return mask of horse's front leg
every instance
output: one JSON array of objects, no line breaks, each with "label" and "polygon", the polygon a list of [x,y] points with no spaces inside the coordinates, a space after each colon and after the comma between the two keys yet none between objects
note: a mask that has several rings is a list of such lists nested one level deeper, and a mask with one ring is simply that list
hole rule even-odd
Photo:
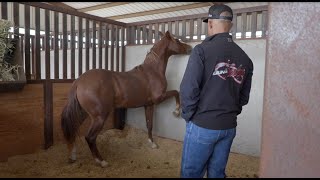
[{"label": "horse's front leg", "polygon": [[181,116],[180,115],[180,101],[179,92],[176,90],[169,90],[171,91],[167,91],[164,95],[161,101],[161,102],[166,100],[172,97],[175,97],[176,103],[176,108],[174,112],[173,110],[173,114],[177,117]]},{"label": "horse's front leg", "polygon": [[148,106],[144,106],[145,108],[145,113],[146,121],[148,132],[148,136],[149,140],[148,138],[149,143],[151,143],[151,147],[153,148],[157,148],[158,146],[153,140],[152,134],[153,122],[153,117],[154,105],[150,105]]}]

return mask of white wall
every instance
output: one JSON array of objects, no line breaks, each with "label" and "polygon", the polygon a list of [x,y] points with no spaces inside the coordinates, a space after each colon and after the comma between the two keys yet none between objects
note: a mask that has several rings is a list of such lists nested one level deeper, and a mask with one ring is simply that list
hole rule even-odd
[{"label": "white wall", "polygon": [[[263,98],[264,78],[265,64],[266,44],[266,40],[239,40],[235,42],[249,55],[252,60],[254,65],[254,72],[252,84],[251,95],[248,105],[243,108],[243,112],[239,115],[238,120],[237,135],[232,146],[231,151],[255,156],[260,156],[260,146],[262,111]],[[183,141],[185,130],[185,121],[181,117],[177,118],[171,113],[175,108],[175,101],[173,97],[155,107],[153,129],[153,134],[156,135],[180,141]],[[177,55],[170,57],[167,68],[166,73],[168,84],[168,90],[178,90],[186,67],[189,56],[187,55]],[[126,51],[126,70],[132,69],[133,67],[142,63],[147,53],[151,49],[152,45],[141,45],[137,46],[127,46]],[[139,108],[132,108],[127,110],[127,124],[147,131],[144,111],[144,107]],[[193,47],[198,43],[190,43]]]}]

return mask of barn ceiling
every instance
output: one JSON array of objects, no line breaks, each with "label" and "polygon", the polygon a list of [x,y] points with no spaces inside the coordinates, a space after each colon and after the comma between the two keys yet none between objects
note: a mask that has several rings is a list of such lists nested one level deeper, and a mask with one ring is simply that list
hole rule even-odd
[{"label": "barn ceiling", "polygon": [[[82,12],[93,15],[126,23],[140,22],[143,21],[175,17],[182,16],[200,14],[208,12],[209,7],[215,3],[222,3],[220,2],[47,2],[47,3],[64,8],[76,11]],[[234,9],[238,9],[258,6],[267,5],[267,2],[222,2],[228,5]]]}]

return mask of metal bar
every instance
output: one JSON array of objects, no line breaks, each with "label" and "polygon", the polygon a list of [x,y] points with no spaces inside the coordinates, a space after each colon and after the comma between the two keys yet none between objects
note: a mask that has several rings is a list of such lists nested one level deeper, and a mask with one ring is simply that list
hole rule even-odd
[{"label": "metal bar", "polygon": [[99,68],[102,69],[102,41],[103,43],[102,34],[102,25],[103,27],[102,22],[99,22],[99,39],[98,43],[100,44],[98,44],[99,50],[99,59],[98,57],[99,61]]},{"label": "metal bar", "polygon": [[117,25],[115,29],[116,31],[116,71],[119,72],[120,70],[120,65],[119,67],[120,62],[119,53],[119,28]]},{"label": "metal bar", "polygon": [[54,78],[57,79],[59,79],[59,38],[58,40],[59,32],[59,14],[58,12],[54,12],[54,72],[55,70],[54,74]]},{"label": "metal bar", "polygon": [[83,73],[82,72],[83,56],[83,30],[82,32],[83,27],[82,23],[83,23],[82,17],[79,17],[78,22],[79,27],[78,30],[79,28],[78,36],[79,40],[78,38],[78,54],[79,52],[78,56],[79,62],[78,68],[79,76]]},{"label": "metal bar", "polygon": [[255,38],[256,37],[257,25],[257,12],[253,12],[251,15],[251,38]]},{"label": "metal bar", "polygon": [[45,10],[45,67],[46,67],[45,69],[46,77],[44,78],[49,79],[50,79],[50,73],[51,75],[50,70],[50,14],[49,10]]},{"label": "metal bar", "polygon": [[[25,21],[25,33],[24,37],[25,47],[24,46],[25,50],[25,67],[26,79],[29,80],[31,79],[31,75],[30,72],[31,68],[30,57],[30,50],[31,52],[30,45],[30,6],[26,5],[25,6],[25,11],[24,15]],[[3,7],[3,3],[2,1],[2,5]]]},{"label": "metal bar", "polygon": [[35,52],[36,70],[35,68],[36,75],[36,79],[41,79],[41,65],[40,46],[40,8],[36,7],[35,10],[35,42]]},{"label": "metal bar", "polygon": [[96,69],[96,23],[97,22],[93,21],[92,26],[93,26],[92,37],[93,40],[92,45],[92,64],[93,62],[92,66],[92,69]]},{"label": "metal bar", "polygon": [[86,51],[86,66],[85,71],[88,71],[89,69],[89,48],[90,50],[89,43],[89,19],[86,19],[86,29],[85,36],[86,40],[85,45],[86,43],[85,47]]},{"label": "metal bar", "polygon": [[105,69],[108,70],[109,56],[109,30],[108,26],[110,25],[106,24],[105,37]]},{"label": "metal bar", "polygon": [[125,57],[126,53],[125,55],[126,46],[124,45],[125,35],[125,29],[126,31],[125,27],[121,27],[121,46],[122,50],[121,53],[122,51],[121,60],[121,72],[124,72],[125,70]]},{"label": "metal bar", "polygon": [[64,13],[63,16],[63,79],[67,79],[67,51],[68,45],[67,28],[67,14]]},{"label": "metal bar", "polygon": [[70,44],[71,52],[71,79],[74,79],[75,77],[75,16],[73,15],[71,15],[71,40]]},{"label": "metal bar", "polygon": [[246,34],[247,22],[247,13],[242,13],[241,15],[242,17],[241,22],[242,20],[241,25],[242,25],[241,38],[244,38],[242,39],[246,38]]},{"label": "metal bar", "polygon": [[110,66],[111,71],[114,71],[114,42],[115,44],[114,39],[114,27],[115,26],[111,25],[111,59],[110,57],[111,63],[111,68]]}]

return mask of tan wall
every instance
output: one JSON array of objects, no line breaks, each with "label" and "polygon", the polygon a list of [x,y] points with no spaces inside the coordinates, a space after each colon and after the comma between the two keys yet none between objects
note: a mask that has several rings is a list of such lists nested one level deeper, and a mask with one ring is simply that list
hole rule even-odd
[{"label": "tan wall", "polygon": [[260,170],[260,177],[265,178],[310,178],[320,177],[320,145],[319,141],[320,137],[320,113],[319,109],[320,95],[320,75],[319,71],[320,67],[319,55],[320,49],[319,43],[320,29],[320,3],[312,2],[276,2],[269,5],[269,37],[267,41],[267,51],[266,72],[262,128],[262,146]]},{"label": "tan wall", "polygon": [[14,155],[30,153],[34,152],[43,147],[44,141],[43,131],[44,129],[44,120],[43,85],[41,84],[27,84],[21,92],[7,93],[0,93],[0,161],[6,161],[8,157]]}]

